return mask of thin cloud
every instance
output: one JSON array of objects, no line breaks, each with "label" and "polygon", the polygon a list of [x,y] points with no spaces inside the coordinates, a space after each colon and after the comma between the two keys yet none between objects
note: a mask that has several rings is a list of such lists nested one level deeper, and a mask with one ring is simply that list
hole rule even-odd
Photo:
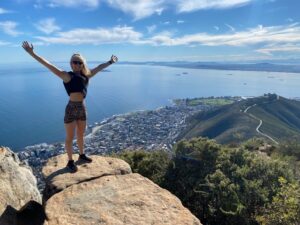
[{"label": "thin cloud", "polygon": [[36,38],[46,43],[51,44],[93,44],[97,45],[101,44],[118,43],[139,43],[141,38],[142,38],[142,34],[133,30],[133,28],[125,26],[123,27],[118,26],[111,29],[99,28],[93,29],[79,28],[64,32],[58,32],[54,37],[49,37],[37,36]]},{"label": "thin cloud", "polygon": [[217,26],[214,26],[214,29],[218,31],[221,29]]},{"label": "thin cloud", "polygon": [[235,28],[232,26],[228,24],[224,24],[233,32],[235,31]]},{"label": "thin cloud", "polygon": [[186,22],[182,20],[177,20],[177,24],[182,24]]},{"label": "thin cloud", "polygon": [[273,53],[280,52],[300,52],[300,45],[296,45],[288,44],[286,45],[279,45],[271,46],[267,46],[263,48],[258,49],[255,51],[266,55],[273,55]]},{"label": "thin cloud", "polygon": [[161,15],[164,10],[165,9],[161,7],[154,10],[154,11],[157,15]]},{"label": "thin cloud", "polygon": [[11,13],[12,11],[4,9],[5,8],[0,8],[0,14],[2,14]]},{"label": "thin cloud", "polygon": [[18,32],[16,29],[16,28],[18,24],[16,22],[12,21],[3,21],[5,22],[0,22],[0,30],[1,30],[5,33],[11,36],[14,36],[15,37],[21,34],[21,32]]},{"label": "thin cloud", "polygon": [[163,11],[165,7],[165,1],[163,0],[150,1],[140,0],[133,1],[129,0],[106,0],[109,5],[113,8],[123,11],[125,13],[131,14],[134,18],[136,20],[140,19],[156,14],[160,15]]},{"label": "thin cloud", "polygon": [[34,8],[39,9],[43,8],[42,4],[42,0],[36,0],[34,4],[33,5]]},{"label": "thin cloud", "polygon": [[177,10],[180,12],[189,12],[198,10],[213,9],[225,9],[229,8],[240,7],[248,4],[254,0],[251,0],[204,0],[177,0]]},{"label": "thin cloud", "polygon": [[12,43],[3,41],[0,40],[0,46],[4,46],[9,45]]},{"label": "thin cloud", "polygon": [[36,24],[35,25],[37,29],[47,34],[51,34],[52,33],[60,30],[61,29],[57,24],[56,26],[55,19],[53,18],[48,18],[41,20]]},{"label": "thin cloud", "polygon": [[157,26],[155,25],[150,25],[152,26],[147,26],[147,29],[148,33],[152,33],[156,30]]},{"label": "thin cloud", "polygon": [[175,46],[180,45],[194,45],[217,46],[245,46],[259,44],[282,43],[296,43],[300,42],[300,26],[296,24],[285,26],[276,26],[264,27],[260,25],[254,28],[250,28],[245,31],[236,32],[231,34],[215,34],[199,33],[190,35],[186,35],[181,37],[173,37],[170,35],[157,35],[151,38],[151,42],[155,45]]},{"label": "thin cloud", "polygon": [[51,7],[61,7],[59,6],[68,7],[80,7],[85,6],[89,8],[97,8],[99,6],[100,2],[100,0],[48,0],[47,3],[48,6]]}]

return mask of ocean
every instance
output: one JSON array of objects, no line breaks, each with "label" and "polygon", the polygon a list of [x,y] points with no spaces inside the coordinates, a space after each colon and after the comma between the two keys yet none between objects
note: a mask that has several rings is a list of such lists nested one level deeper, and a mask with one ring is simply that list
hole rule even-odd
[{"label": "ocean", "polygon": [[[114,115],[140,110],[148,110],[171,104],[171,100],[177,98],[187,98],[217,96],[259,96],[265,93],[275,93],[288,98],[299,97],[300,75],[291,73],[233,71],[211,70],[179,68],[147,65],[137,65],[115,64],[108,68],[106,72],[101,72],[91,79],[86,100],[86,104],[88,112],[88,126]],[[64,142],[65,134],[63,119],[65,107],[68,101],[68,97],[63,85],[63,81],[38,63],[18,63],[20,64],[0,65],[0,83],[1,87],[0,104],[0,146],[10,147],[15,152],[22,150],[27,146],[42,143]],[[57,66],[65,70],[70,70],[68,63],[56,63]],[[96,65],[90,64],[91,68]]]}]

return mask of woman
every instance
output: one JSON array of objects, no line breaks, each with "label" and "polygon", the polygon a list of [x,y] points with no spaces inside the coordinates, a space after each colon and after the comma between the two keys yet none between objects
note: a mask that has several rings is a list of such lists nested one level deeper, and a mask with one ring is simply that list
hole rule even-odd
[{"label": "woman", "polygon": [[66,107],[65,111],[64,122],[66,133],[65,148],[68,156],[68,160],[67,166],[72,172],[76,172],[77,168],[72,157],[73,152],[72,145],[75,129],[76,131],[77,141],[78,147],[80,152],[78,160],[85,162],[92,162],[92,159],[88,157],[84,154],[84,136],[86,125],[86,109],[84,100],[86,96],[89,79],[105,68],[119,60],[116,56],[112,55],[110,60],[107,62],[99,65],[90,71],[88,68],[85,59],[79,54],[75,54],[71,57],[70,64],[72,71],[68,72],[62,70],[53,65],[49,62],[35,53],[33,50],[33,45],[28,43],[27,41],[24,41],[22,47],[35,59],[50,70],[53,73],[62,79],[66,90],[69,96],[69,101]]}]

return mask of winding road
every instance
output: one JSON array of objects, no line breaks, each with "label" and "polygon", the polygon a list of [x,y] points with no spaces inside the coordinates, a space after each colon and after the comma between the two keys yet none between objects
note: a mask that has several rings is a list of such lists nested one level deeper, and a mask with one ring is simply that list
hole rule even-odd
[{"label": "winding road", "polygon": [[249,109],[256,106],[256,104],[253,105],[248,107],[244,110],[244,113],[246,113],[253,118],[257,120],[259,120],[259,124],[256,129],[257,132],[261,135],[269,139],[274,142],[274,143],[278,145],[280,143],[276,141],[273,138],[266,134],[260,131],[259,129],[262,125],[263,121],[252,114],[247,112]]}]

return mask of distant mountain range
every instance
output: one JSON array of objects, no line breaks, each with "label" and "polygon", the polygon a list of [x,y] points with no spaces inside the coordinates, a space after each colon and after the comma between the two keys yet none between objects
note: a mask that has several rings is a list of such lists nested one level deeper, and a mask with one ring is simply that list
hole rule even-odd
[{"label": "distant mountain range", "polygon": [[[279,142],[287,138],[296,137],[300,137],[300,102],[295,100],[287,99],[274,94],[270,94],[261,97],[251,98],[243,100],[208,111],[200,112],[187,120],[188,124],[187,128],[179,135],[178,140],[184,138],[188,139],[200,136],[216,139],[220,143],[226,144],[231,143],[239,143],[254,137],[262,137],[270,141],[265,135],[270,137],[277,142]],[[261,120],[261,125],[257,132],[257,130]]]},{"label": "distant mountain range", "polygon": [[204,69],[230,70],[251,71],[255,71],[278,72],[300,73],[300,63],[296,65],[295,61],[293,62],[284,62],[280,63],[276,61],[276,63],[265,62],[255,63],[233,63],[227,62],[229,63],[209,62],[187,62],[183,61],[167,62],[154,62],[148,61],[150,62],[122,62],[123,64],[146,65],[168,66],[173,67],[189,68]]}]

